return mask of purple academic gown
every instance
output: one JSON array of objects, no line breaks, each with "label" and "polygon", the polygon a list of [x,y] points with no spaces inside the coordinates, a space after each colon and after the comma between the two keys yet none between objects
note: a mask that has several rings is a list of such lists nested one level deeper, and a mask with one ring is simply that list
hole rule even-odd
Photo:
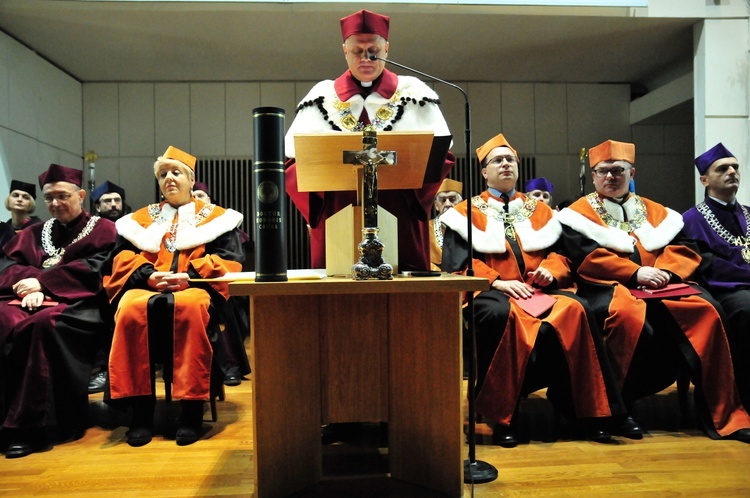
[{"label": "purple academic gown", "polygon": [[[0,399],[0,416],[3,428],[53,428],[79,430],[85,417],[88,384],[94,354],[109,326],[104,324],[111,316],[101,282],[100,269],[108,260],[117,235],[114,223],[100,218],[88,235],[71,244],[83,230],[91,216],[85,212],[65,227],[56,221],[52,222],[51,239],[54,247],[66,249],[58,265],[45,269],[42,265],[48,256],[41,246],[42,222],[23,230],[2,248],[5,254],[0,259],[0,365],[2,392]],[[60,304],[31,311],[9,303],[18,298],[11,289],[15,283],[26,278],[36,278],[42,284],[44,294]]]}]

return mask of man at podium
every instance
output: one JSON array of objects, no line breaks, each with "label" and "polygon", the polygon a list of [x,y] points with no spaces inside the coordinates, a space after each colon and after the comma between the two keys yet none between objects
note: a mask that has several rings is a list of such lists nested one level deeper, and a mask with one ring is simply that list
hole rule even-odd
[{"label": "man at podium", "polygon": [[[297,107],[297,114],[285,138],[286,155],[289,159],[286,171],[286,189],[295,205],[309,224],[311,240],[311,268],[325,268],[325,220],[347,206],[356,203],[356,192],[302,192],[298,189],[294,135],[300,133],[382,131],[431,131],[436,136],[450,136],[448,126],[439,108],[439,96],[416,77],[399,76],[385,69],[385,61],[369,59],[372,54],[384,58],[388,56],[389,17],[362,9],[340,20],[343,41],[343,50],[349,69],[335,80],[325,80],[315,85]],[[456,160],[449,151],[438,180],[410,190],[384,190],[378,193],[379,205],[398,218],[398,270],[426,270],[430,268],[428,224],[433,201],[441,182]]]}]

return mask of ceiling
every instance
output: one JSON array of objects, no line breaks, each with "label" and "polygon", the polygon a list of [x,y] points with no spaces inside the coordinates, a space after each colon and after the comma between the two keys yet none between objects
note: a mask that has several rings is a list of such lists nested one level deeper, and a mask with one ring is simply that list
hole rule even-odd
[{"label": "ceiling", "polygon": [[[142,81],[311,81],[334,77],[345,69],[337,19],[362,7],[362,3],[145,2],[53,0],[0,0],[0,29],[81,82]],[[390,57],[395,61],[452,81],[618,82],[647,84],[657,74],[673,66],[692,62],[692,25],[696,19],[654,19],[632,16],[631,9],[619,7],[597,8],[511,7],[450,4],[367,4],[368,8],[391,16]]]}]

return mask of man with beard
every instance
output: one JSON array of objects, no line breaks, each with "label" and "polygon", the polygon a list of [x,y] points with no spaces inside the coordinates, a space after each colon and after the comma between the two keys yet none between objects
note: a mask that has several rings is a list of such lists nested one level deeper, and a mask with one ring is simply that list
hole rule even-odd
[{"label": "man with beard", "polygon": [[741,205],[736,198],[740,183],[740,167],[737,158],[721,142],[695,159],[695,164],[700,175],[700,180],[706,189],[705,200],[683,214],[685,234],[697,243],[702,259],[700,270],[702,283],[721,304],[728,316],[728,331],[737,381],[745,405],[750,407],[750,325],[750,207]]},{"label": "man with beard", "polygon": [[[101,217],[108,219],[114,222],[126,214],[125,193],[124,189],[110,181],[105,181],[91,193],[96,213]],[[89,384],[88,391],[91,394],[103,392],[108,378],[108,372],[107,367],[111,337],[111,333],[108,333],[108,340],[106,346],[97,353],[93,366],[93,370]]]}]

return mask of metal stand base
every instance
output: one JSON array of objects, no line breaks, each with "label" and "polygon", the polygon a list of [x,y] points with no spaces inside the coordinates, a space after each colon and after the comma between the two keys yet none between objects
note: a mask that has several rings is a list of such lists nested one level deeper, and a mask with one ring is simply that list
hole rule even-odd
[{"label": "metal stand base", "polygon": [[470,484],[468,483],[480,484],[490,482],[496,480],[498,476],[498,472],[496,468],[490,464],[479,460],[472,462],[468,459],[464,461],[464,483]]}]

